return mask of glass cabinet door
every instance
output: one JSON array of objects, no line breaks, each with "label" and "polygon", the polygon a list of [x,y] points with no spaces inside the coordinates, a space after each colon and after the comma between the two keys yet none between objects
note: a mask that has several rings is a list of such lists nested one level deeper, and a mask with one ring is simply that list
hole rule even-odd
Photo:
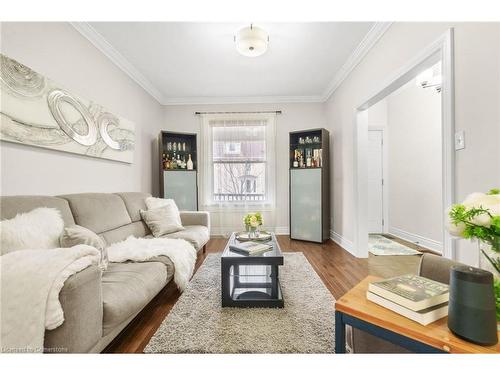
[{"label": "glass cabinet door", "polygon": [[169,170],[164,172],[163,176],[164,190],[164,197],[166,198],[173,199],[180,210],[193,211],[197,211],[197,175],[196,171],[181,171]]},{"label": "glass cabinet door", "polygon": [[322,242],[322,234],[321,179],[321,168],[313,169],[292,169],[290,172],[291,195],[290,216],[290,235],[292,239],[306,240],[309,241]]}]

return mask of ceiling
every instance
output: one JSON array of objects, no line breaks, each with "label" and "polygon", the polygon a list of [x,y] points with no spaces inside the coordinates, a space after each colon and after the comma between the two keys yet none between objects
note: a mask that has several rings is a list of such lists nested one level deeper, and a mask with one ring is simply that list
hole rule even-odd
[{"label": "ceiling", "polygon": [[258,23],[270,34],[269,50],[262,56],[252,58],[240,55],[236,50],[233,38],[235,31],[247,25],[243,23],[192,23],[170,22],[94,22],[90,23],[74,23],[73,26],[90,40],[119,66],[140,84],[162,104],[245,102],[324,101],[348,72],[353,68],[387,28],[385,24],[366,22],[291,23]]}]

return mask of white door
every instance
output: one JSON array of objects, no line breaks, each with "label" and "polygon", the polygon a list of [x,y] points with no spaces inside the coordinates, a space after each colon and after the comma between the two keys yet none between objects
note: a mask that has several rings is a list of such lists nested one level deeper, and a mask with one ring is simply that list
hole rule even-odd
[{"label": "white door", "polygon": [[383,132],[380,130],[369,130],[368,135],[368,233],[383,233]]}]

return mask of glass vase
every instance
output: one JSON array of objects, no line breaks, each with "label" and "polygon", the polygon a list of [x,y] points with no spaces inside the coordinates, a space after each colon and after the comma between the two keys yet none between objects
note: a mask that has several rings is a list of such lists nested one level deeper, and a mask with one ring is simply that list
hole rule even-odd
[{"label": "glass vase", "polygon": [[500,236],[496,236],[491,241],[487,241],[479,240],[479,268],[486,270],[492,273],[494,278],[495,290],[496,303],[497,319],[497,329],[500,330]]},{"label": "glass vase", "polygon": [[249,239],[253,239],[256,238],[256,228],[249,225],[247,225],[246,228],[246,230],[248,234]]}]

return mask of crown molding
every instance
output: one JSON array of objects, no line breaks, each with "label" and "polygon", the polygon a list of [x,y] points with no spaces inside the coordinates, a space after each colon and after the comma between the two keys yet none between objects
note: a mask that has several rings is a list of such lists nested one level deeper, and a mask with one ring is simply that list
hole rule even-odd
[{"label": "crown molding", "polygon": [[325,103],[362,60],[389,28],[393,22],[376,22],[340,69],[335,75],[333,79],[327,87],[322,96],[322,101]]},{"label": "crown molding", "polygon": [[241,104],[246,103],[250,104],[259,103],[316,103],[326,102],[335,91],[356,67],[392,24],[392,22],[377,22],[369,31],[342,67],[336,74],[322,95],[296,96],[259,96],[237,97],[165,97],[160,90],[156,87],[141,73],[101,35],[87,22],[69,22],[72,26],[123,71],[162,105],[192,105],[215,104]]},{"label": "crown molding", "polygon": [[323,102],[321,95],[312,95],[310,96],[254,96],[232,97],[196,97],[164,98],[163,105],[194,105],[217,104],[251,104],[274,103],[319,103]]},{"label": "crown molding", "polygon": [[161,104],[163,104],[163,94],[141,73],[121,54],[101,35],[87,22],[69,22],[72,26],[115,64],[154,98]]}]

